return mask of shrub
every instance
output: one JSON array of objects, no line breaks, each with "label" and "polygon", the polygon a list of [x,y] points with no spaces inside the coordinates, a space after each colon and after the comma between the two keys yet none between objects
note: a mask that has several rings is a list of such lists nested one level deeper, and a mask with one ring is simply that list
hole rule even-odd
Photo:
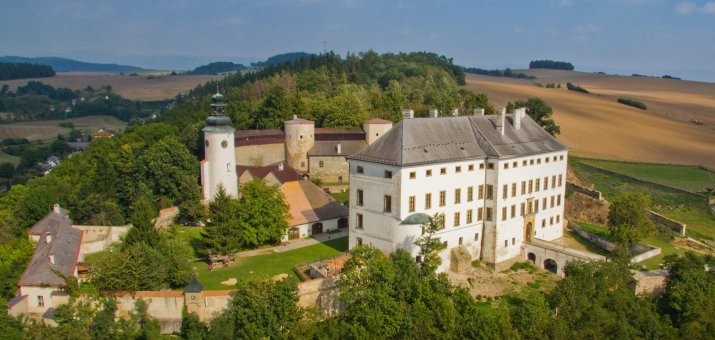
[{"label": "shrub", "polygon": [[644,110],[647,110],[647,105],[642,102],[633,99],[623,98],[619,98],[617,101],[622,104],[628,105],[637,108]]},{"label": "shrub", "polygon": [[590,92],[584,88],[577,85],[569,82],[568,84],[567,82],[567,89],[573,91],[589,94]]}]

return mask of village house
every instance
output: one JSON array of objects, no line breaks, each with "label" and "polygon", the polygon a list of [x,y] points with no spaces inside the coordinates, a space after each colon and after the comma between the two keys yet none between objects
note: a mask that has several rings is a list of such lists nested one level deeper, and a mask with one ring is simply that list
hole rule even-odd
[{"label": "village house", "polygon": [[477,110],[473,116],[414,118],[413,110],[405,110],[403,120],[364,150],[350,156],[349,244],[351,248],[360,245],[372,245],[389,253],[401,247],[411,253],[417,261],[422,261],[414,241],[423,236],[421,226],[437,213],[444,214],[444,226],[434,235],[447,246],[440,254],[443,260],[440,271],[478,259],[499,270],[505,269],[520,259],[522,243],[537,239],[551,241],[563,236],[564,197],[568,149],[527,116],[524,109],[519,109],[512,115],[506,115],[503,109],[499,115],[483,116],[483,110]]}]

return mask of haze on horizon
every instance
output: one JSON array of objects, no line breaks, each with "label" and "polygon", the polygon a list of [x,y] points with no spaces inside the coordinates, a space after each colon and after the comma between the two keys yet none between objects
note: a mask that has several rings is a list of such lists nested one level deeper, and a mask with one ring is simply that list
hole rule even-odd
[{"label": "haze on horizon", "polygon": [[190,69],[212,61],[231,61],[245,64],[285,52],[302,51],[318,53],[328,49],[342,55],[371,49],[380,53],[393,52],[430,51],[453,58],[457,65],[485,68],[526,68],[531,60],[548,59],[572,62],[579,71],[600,71],[625,74],[637,73],[657,76],[668,74],[686,79],[715,82],[715,1],[621,0],[581,1],[577,0],[511,1],[411,1],[303,0],[227,1],[161,0],[148,2],[139,0],[97,2],[84,0],[60,1],[34,0],[7,0],[0,5],[0,55],[67,57],[84,61],[127,64],[154,69]]}]

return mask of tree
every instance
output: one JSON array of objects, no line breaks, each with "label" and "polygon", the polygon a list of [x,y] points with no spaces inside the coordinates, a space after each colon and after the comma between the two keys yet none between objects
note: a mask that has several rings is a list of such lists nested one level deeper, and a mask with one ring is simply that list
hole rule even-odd
[{"label": "tree", "polygon": [[278,243],[288,227],[289,209],[282,192],[278,186],[270,186],[259,180],[254,180],[244,185],[242,189],[239,201],[238,214],[237,218],[240,226],[240,238],[247,247],[254,247],[266,244],[274,244]]},{"label": "tree", "polygon": [[93,265],[93,277],[91,281],[99,290],[118,291],[157,290],[168,287],[168,272],[166,266],[166,257],[158,251],[143,242],[140,242],[126,247],[120,251],[109,253],[99,258]]},{"label": "tree", "polygon": [[206,324],[202,322],[196,314],[188,312],[186,306],[182,310],[182,322],[180,331],[180,335],[182,339],[189,340],[199,340],[206,339],[207,337],[208,328]]},{"label": "tree", "polygon": [[209,205],[209,219],[203,232],[202,237],[207,249],[210,253],[227,254],[235,252],[243,247],[244,243],[241,234],[241,230],[242,226],[239,222],[238,217],[239,208],[238,201],[227,195],[223,186],[219,186],[215,199]]},{"label": "tree", "polygon": [[132,215],[131,217],[132,227],[127,234],[122,245],[126,250],[126,248],[139,243],[143,243],[155,249],[159,240],[159,233],[154,224],[153,221],[156,216],[156,212],[155,208],[151,202],[147,197],[141,197],[136,200],[132,207]]},{"label": "tree", "polygon": [[116,316],[117,306],[117,301],[113,298],[105,298],[102,302],[102,308],[95,313],[90,324],[90,331],[89,333],[93,339],[114,339],[117,334],[115,332],[115,324],[114,320]]},{"label": "tree", "polygon": [[432,274],[441,265],[442,261],[439,253],[446,248],[446,247],[439,238],[434,237],[434,234],[438,231],[444,228],[444,214],[437,213],[429,219],[428,223],[422,226],[422,236],[415,241],[415,245],[419,247],[419,253],[422,259],[420,263],[420,271],[422,276],[426,276]]},{"label": "tree", "polygon": [[614,199],[609,209],[608,218],[608,224],[612,237],[622,249],[626,249],[653,231],[654,225],[647,215],[650,208],[650,199],[646,194],[635,192],[625,192]]},{"label": "tree", "polygon": [[550,134],[554,136],[558,135],[560,132],[560,128],[551,117],[553,113],[553,109],[545,102],[539,98],[529,98],[528,100],[515,102],[514,105],[517,109],[522,107],[526,108],[527,114],[538,124],[542,127]]}]

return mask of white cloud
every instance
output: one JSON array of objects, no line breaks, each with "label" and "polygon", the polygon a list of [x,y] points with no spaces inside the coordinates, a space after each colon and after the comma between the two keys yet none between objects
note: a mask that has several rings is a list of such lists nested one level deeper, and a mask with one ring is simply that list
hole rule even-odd
[{"label": "white cloud", "polygon": [[676,7],[676,11],[680,14],[686,15],[691,13],[696,10],[697,6],[695,3],[691,2],[680,2]]},{"label": "white cloud", "polygon": [[704,4],[701,10],[703,12],[709,14],[715,14],[715,2],[708,2]]}]

